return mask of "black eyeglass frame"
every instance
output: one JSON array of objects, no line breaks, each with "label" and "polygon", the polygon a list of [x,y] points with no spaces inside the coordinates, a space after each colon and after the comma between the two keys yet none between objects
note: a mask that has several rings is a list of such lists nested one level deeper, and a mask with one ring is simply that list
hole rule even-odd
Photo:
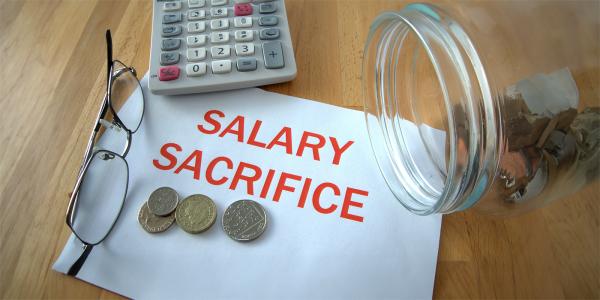
[{"label": "black eyeglass frame", "polygon": [[[84,251],[79,258],[70,268],[67,273],[69,276],[76,276],[94,246],[105,240],[112,230],[121,213],[128,190],[129,178],[129,166],[126,159],[125,159],[130,149],[132,136],[139,128],[144,115],[145,97],[135,69],[126,65],[118,60],[113,60],[112,51],[112,39],[110,30],[106,30],[107,57],[107,79],[106,92],[94,124],[95,124],[87,144],[83,162],[71,195],[66,215],[66,223],[73,233],[83,244]],[[102,238],[95,242],[86,241],[76,233],[73,227],[74,213],[78,201],[79,191],[91,162],[96,155],[103,155],[105,159],[113,159],[118,156],[125,164],[126,178],[125,189],[117,215],[106,234]],[[115,109],[111,100],[113,83],[118,77],[126,73],[130,72],[136,80],[142,94],[142,113],[138,124],[133,130],[127,127],[119,117]],[[109,108],[113,114],[112,126],[117,126],[126,132],[126,144],[122,154],[103,149],[94,149],[96,137],[102,125],[102,121],[106,115]],[[124,67],[114,71],[115,62],[116,62]]]}]

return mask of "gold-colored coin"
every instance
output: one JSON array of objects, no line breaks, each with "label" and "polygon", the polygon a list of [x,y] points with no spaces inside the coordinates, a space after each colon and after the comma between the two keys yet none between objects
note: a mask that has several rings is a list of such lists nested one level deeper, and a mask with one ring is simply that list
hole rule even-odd
[{"label": "gold-colored coin", "polygon": [[178,225],[185,231],[193,234],[203,232],[212,226],[216,219],[216,205],[209,197],[199,194],[192,195],[184,199],[178,206],[175,213],[175,218]]},{"label": "gold-colored coin", "polygon": [[162,217],[152,214],[149,209],[147,201],[145,202],[139,211],[138,220],[141,225],[147,232],[152,233],[156,233],[165,231],[174,223],[175,219],[174,213],[170,215]]}]

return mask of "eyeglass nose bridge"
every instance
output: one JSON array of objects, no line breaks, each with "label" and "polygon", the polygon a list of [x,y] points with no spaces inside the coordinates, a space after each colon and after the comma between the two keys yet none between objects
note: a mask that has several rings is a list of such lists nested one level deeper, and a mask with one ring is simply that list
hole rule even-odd
[{"label": "eyeglass nose bridge", "polygon": [[[120,155],[124,158],[126,157],[130,149],[131,143],[131,139],[132,135],[131,131],[126,128],[122,127],[119,123],[115,121],[111,122],[105,119],[98,119],[98,123],[107,130],[111,130],[120,133],[124,131],[126,135],[124,147],[121,151]],[[112,149],[105,149],[105,148],[95,144],[92,149],[92,153],[103,150],[108,150],[115,151]]]}]

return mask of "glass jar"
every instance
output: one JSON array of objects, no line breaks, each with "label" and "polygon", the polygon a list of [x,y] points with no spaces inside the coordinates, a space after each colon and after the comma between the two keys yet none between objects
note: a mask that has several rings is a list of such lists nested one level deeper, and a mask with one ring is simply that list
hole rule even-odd
[{"label": "glass jar", "polygon": [[599,103],[600,61],[600,2],[567,1],[561,2],[494,1],[478,2],[474,1],[451,5],[410,4],[400,11],[383,13],[372,23],[364,52],[363,77],[364,106],[368,130],[374,154],[387,184],[399,201],[408,209],[417,214],[449,213],[473,207],[490,214],[506,215],[527,211],[573,192],[598,178],[600,166],[600,114]]}]

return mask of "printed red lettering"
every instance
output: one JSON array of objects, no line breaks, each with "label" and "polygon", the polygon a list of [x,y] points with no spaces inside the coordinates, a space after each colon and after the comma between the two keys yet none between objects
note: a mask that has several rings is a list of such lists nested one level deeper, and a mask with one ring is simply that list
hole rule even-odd
[{"label": "printed red lettering", "polygon": [[279,201],[281,196],[282,191],[294,192],[295,188],[291,186],[286,185],[286,180],[288,179],[292,179],[298,181],[299,181],[303,178],[300,176],[284,172],[282,172],[275,190],[275,195],[274,193],[273,201]]},{"label": "printed red lettering", "polygon": [[[269,144],[266,149],[272,149],[273,146],[276,145],[284,146],[286,149],[286,153],[291,154],[292,154],[292,145],[291,132],[291,128],[287,127],[283,127],[280,131],[275,137]],[[285,137],[284,138],[283,142],[279,140],[283,137]]]},{"label": "printed red lettering", "polygon": [[228,177],[224,176],[219,179],[214,179],[213,175],[213,171],[218,162],[225,162],[227,169],[233,169],[233,163],[229,158],[222,156],[216,158],[210,162],[207,168],[206,174],[206,178],[207,182],[213,185],[221,185],[225,183],[228,179]]},{"label": "printed red lettering", "polygon": [[346,191],[341,212],[341,217],[351,220],[359,222],[363,222],[363,217],[349,213],[349,206],[355,207],[362,208],[364,203],[352,201],[352,195],[355,194],[364,196],[368,196],[368,191],[361,190],[348,187]]},{"label": "printed red lettering", "polygon": [[303,186],[298,204],[297,206],[301,208],[303,208],[305,204],[310,186],[312,181],[312,179],[307,177]]},{"label": "printed red lettering", "polygon": [[256,120],[251,132],[249,138],[247,142],[250,146],[251,145],[259,147],[264,148],[266,147],[266,144],[262,142],[256,141],[256,137],[260,129],[262,122],[263,121],[257,120]]},{"label": "printed red lettering", "polygon": [[[296,155],[301,157],[306,147],[307,147],[312,149],[313,155],[314,160],[320,161],[319,149],[325,145],[326,141],[322,135],[310,132],[305,131],[302,136],[298,148]],[[315,143],[309,143],[309,138],[311,137],[316,138],[318,141]]]},{"label": "printed red lettering", "polygon": [[[200,178],[200,171],[202,156],[202,152],[199,150],[194,150],[186,159],[174,172],[176,174],[180,173],[184,169],[188,170],[193,171],[194,175],[194,179],[199,180]],[[194,165],[190,165],[190,164],[193,160],[194,161]]]},{"label": "printed red lettering", "polygon": [[205,134],[212,134],[216,133],[220,130],[221,126],[221,124],[216,119],[212,117],[212,115],[216,115],[222,118],[226,116],[225,115],[224,113],[218,110],[210,110],[205,113],[204,118],[205,121],[213,126],[212,129],[208,129],[201,124],[198,124],[197,129],[201,132]]},{"label": "printed red lettering", "polygon": [[242,116],[237,116],[219,135],[219,137],[223,137],[227,134],[233,134],[237,136],[237,141],[239,142],[243,142],[244,140],[244,117]]},{"label": "printed red lettering", "polygon": [[340,148],[336,138],[332,137],[329,137],[330,140],[332,144],[332,147],[334,151],[334,157],[332,163],[335,165],[339,165],[340,159],[341,161],[341,155],[355,142],[353,141],[349,141]]},{"label": "printed red lettering", "polygon": [[[255,165],[243,162],[240,162],[232,180],[230,187],[231,190],[235,190],[239,181],[242,180],[246,181],[247,185],[247,195],[254,195],[254,189],[253,191],[254,182],[258,180],[261,177],[262,173],[261,169]],[[244,169],[250,169],[254,171],[253,176],[243,175]]]},{"label": "printed red lettering", "polygon": [[265,182],[261,190],[260,194],[260,198],[261,198],[265,199],[266,197],[275,172],[275,170],[271,169],[269,169],[269,170],[266,177]]},{"label": "printed red lettering", "polygon": [[161,164],[158,159],[154,159],[153,161],[153,165],[158,169],[163,170],[168,170],[174,167],[177,163],[177,158],[172,154],[168,152],[169,148],[174,148],[176,152],[180,152],[182,151],[182,147],[178,144],[174,143],[167,143],[162,146],[160,150],[160,154],[169,161],[169,163],[165,165]]},{"label": "printed red lettering", "polygon": [[325,188],[329,188],[333,190],[334,195],[338,196],[340,195],[340,191],[337,185],[334,184],[329,182],[325,182],[317,186],[313,194],[313,198],[312,199],[315,210],[323,214],[327,214],[331,213],[335,211],[337,207],[338,206],[332,203],[328,208],[323,208],[321,205],[320,201],[320,197],[322,192]]}]

